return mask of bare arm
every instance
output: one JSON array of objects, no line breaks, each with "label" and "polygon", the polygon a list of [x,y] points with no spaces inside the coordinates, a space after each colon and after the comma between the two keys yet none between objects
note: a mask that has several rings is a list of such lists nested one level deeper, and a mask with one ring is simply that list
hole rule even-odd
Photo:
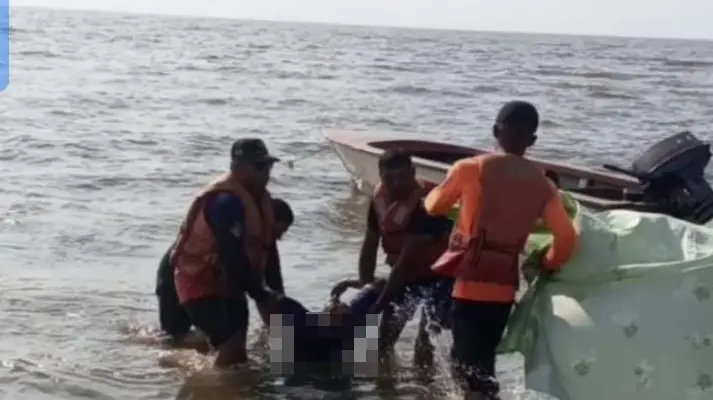
[{"label": "bare arm", "polygon": [[380,312],[383,307],[391,301],[395,294],[401,290],[408,282],[409,274],[418,271],[409,271],[411,266],[417,264],[418,258],[422,252],[422,249],[430,243],[433,239],[432,235],[424,234],[409,234],[406,239],[403,248],[386,281],[386,284],[372,310],[375,313]]},{"label": "bare arm", "polygon": [[361,249],[359,260],[359,279],[364,283],[371,283],[374,279],[379,242],[380,240],[380,233],[372,231],[367,229]]},{"label": "bare arm", "polygon": [[265,277],[267,286],[274,291],[280,294],[284,294],[284,288],[283,279],[281,271],[281,264],[279,255],[279,251],[276,244],[272,245],[269,251],[268,261],[265,272]]},{"label": "bare arm", "polygon": [[370,202],[367,219],[367,224],[359,258],[359,278],[362,283],[369,283],[373,281],[376,267],[378,248],[380,242],[381,236],[373,202]]}]

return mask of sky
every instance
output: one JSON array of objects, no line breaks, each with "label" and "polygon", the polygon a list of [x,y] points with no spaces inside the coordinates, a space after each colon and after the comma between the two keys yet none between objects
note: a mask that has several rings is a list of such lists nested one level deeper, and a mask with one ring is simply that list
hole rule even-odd
[{"label": "sky", "polygon": [[332,23],[337,24],[395,26],[446,29],[577,34],[619,36],[713,39],[713,0],[412,0],[10,0],[11,6],[33,6],[196,16],[267,20]]}]

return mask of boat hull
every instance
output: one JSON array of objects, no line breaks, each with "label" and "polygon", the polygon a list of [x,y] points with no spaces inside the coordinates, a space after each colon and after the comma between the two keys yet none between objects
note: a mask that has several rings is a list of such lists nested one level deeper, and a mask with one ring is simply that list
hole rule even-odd
[{"label": "boat hull", "polygon": [[[379,182],[378,159],[391,142],[393,147],[408,147],[419,146],[423,149],[444,152],[462,153],[462,158],[485,152],[477,149],[470,149],[441,143],[415,140],[394,139],[390,141],[383,137],[371,139],[363,133],[347,131],[329,131],[325,136],[330,146],[338,156],[359,192],[370,194]],[[534,160],[534,161],[561,174],[565,181],[561,188],[567,191],[581,204],[586,207],[599,210],[619,208],[636,209],[642,211],[656,211],[654,205],[634,202],[619,193],[626,193],[628,189],[633,192],[638,188],[638,183],[633,180],[609,174]],[[445,162],[437,162],[415,156],[414,161],[417,178],[436,183],[442,182],[446,177],[450,164]],[[588,193],[580,193],[576,189],[588,186],[591,193],[602,192],[614,192],[615,196],[610,195],[606,198]],[[616,193],[623,197],[616,199]]]},{"label": "boat hull", "polygon": [[[335,142],[330,141],[330,145],[333,149],[340,159],[355,186],[359,191],[367,194],[372,193],[376,186],[380,180],[378,168],[378,158],[382,152],[374,153],[368,152],[361,149]],[[415,163],[417,178],[432,182],[439,183],[445,179],[447,172],[447,166],[438,166],[426,165],[417,161]]]}]

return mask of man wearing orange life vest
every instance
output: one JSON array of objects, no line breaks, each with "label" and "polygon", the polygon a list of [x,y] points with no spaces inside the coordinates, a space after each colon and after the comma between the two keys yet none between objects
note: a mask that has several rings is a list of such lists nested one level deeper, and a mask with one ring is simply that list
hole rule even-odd
[{"label": "man wearing orange life vest", "polygon": [[379,161],[381,183],[376,189],[368,211],[368,221],[359,261],[359,281],[347,280],[336,285],[331,295],[337,297],[348,287],[361,287],[374,281],[377,253],[380,242],[386,256],[386,264],[392,268],[385,287],[369,312],[376,313],[383,311],[379,331],[379,346],[382,357],[389,354],[408,321],[412,318],[418,306],[425,301],[425,310],[415,346],[415,362],[427,365],[432,357],[433,349],[428,340],[424,317],[438,327],[448,326],[443,314],[447,316],[451,301],[450,296],[453,280],[441,277],[429,270],[430,266],[447,249],[448,235],[452,227],[452,221],[444,217],[431,217],[424,212],[422,200],[429,188],[435,186],[417,180],[410,155],[403,150],[393,149],[384,153]]},{"label": "man wearing orange life vest", "polygon": [[[157,275],[155,292],[158,302],[159,319],[161,331],[168,335],[167,341],[170,346],[193,349],[205,353],[209,351],[208,341],[203,333],[191,330],[193,323],[183,306],[180,305],[176,291],[173,268],[170,263],[170,259],[174,244],[172,243],[160,260]],[[276,237],[279,241],[294,222],[294,214],[288,203],[281,198],[273,198],[272,203],[275,219]],[[271,272],[278,275],[274,277],[266,276],[266,282],[272,282],[279,281],[280,268],[270,268]],[[280,265],[279,259],[272,261],[278,263],[273,265]],[[279,257],[279,253],[275,252],[274,256]]]},{"label": "man wearing orange life vest", "polygon": [[523,158],[526,150],[535,143],[539,117],[534,105],[521,101],[512,101],[503,106],[497,116],[492,132],[501,151],[457,161],[451,168],[446,179],[426,197],[425,208],[430,215],[445,215],[460,201],[460,214],[450,238],[449,249],[433,266],[434,271],[457,279],[453,291],[452,333],[453,337],[452,357],[456,373],[465,381],[466,399],[497,399],[499,388],[495,378],[496,349],[506,326],[519,284],[519,256],[530,233],[540,217],[553,233],[553,244],[541,263],[541,270],[553,273],[572,256],[576,246],[577,234],[568,216],[555,186],[536,165]]},{"label": "man wearing orange life vest", "polygon": [[249,315],[246,293],[256,301],[259,311],[269,314],[274,309],[284,291],[277,253],[274,217],[270,195],[266,188],[273,164],[279,160],[269,154],[263,140],[251,138],[235,141],[231,149],[231,171],[218,178],[203,189],[195,198],[180,229],[170,260],[173,268],[176,290],[180,304],[184,307],[194,325],[204,333],[219,353],[214,364],[218,367],[224,367],[247,360],[246,343]]}]

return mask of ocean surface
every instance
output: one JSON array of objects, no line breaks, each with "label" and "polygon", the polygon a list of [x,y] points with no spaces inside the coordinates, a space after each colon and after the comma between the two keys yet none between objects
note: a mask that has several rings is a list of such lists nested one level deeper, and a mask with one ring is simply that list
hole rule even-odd
[{"label": "ocean surface", "polygon": [[[399,346],[402,366],[393,383],[358,382],[348,394],[311,387],[287,388],[256,365],[229,378],[199,374],[211,360],[171,351],[158,338],[154,284],[157,262],[173,238],[193,192],[227,167],[230,141],[245,136],[261,136],[276,154],[295,163],[276,166],[270,190],[291,202],[298,218],[280,246],[287,291],[314,309],[323,304],[334,281],[355,274],[367,199],[355,193],[340,162],[326,147],[321,130],[328,127],[405,131],[462,144],[491,147],[490,125],[500,103],[515,98],[531,100],[540,108],[543,121],[535,155],[595,167],[605,162],[625,164],[655,140],[685,129],[710,140],[713,117],[713,42],[453,32],[256,22],[27,9],[12,10],[11,82],[0,100],[0,399],[167,399],[179,397],[188,399],[273,398],[427,398],[448,385],[446,377],[423,385],[408,368],[414,329],[411,325]],[[520,358],[503,357],[498,364],[506,398],[542,398],[524,392]],[[439,355],[447,351],[447,337],[438,343]]]}]

